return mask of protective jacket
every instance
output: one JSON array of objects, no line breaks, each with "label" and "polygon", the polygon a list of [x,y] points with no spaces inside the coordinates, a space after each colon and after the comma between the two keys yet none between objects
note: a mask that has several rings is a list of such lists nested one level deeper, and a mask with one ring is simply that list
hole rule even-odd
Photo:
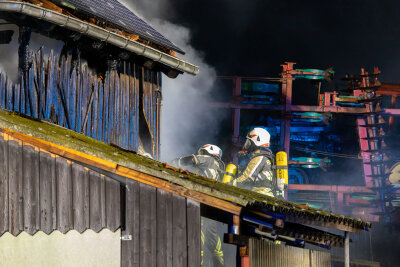
[{"label": "protective jacket", "polygon": [[[222,243],[221,239],[217,231],[217,222],[210,220],[205,221],[202,217],[201,222],[201,243],[202,247],[201,252],[201,264],[203,267],[224,266],[224,255],[221,247]],[[185,157],[179,158],[173,161],[180,167],[189,167],[192,172],[216,180],[221,180],[225,169],[224,164],[218,157],[209,155],[193,155]]]},{"label": "protective jacket", "polygon": [[267,195],[272,196],[277,196],[283,189],[278,188],[278,185],[275,173],[275,164],[274,155],[271,150],[265,147],[260,147],[252,153],[252,156],[248,163],[243,170],[239,175],[236,181],[238,186],[250,190]]},{"label": "protective jacket", "polygon": [[224,164],[218,157],[210,155],[193,155],[184,157],[177,159],[177,163],[178,167],[191,167],[191,171],[197,174],[208,177],[208,178],[220,181],[224,172],[225,167]]}]

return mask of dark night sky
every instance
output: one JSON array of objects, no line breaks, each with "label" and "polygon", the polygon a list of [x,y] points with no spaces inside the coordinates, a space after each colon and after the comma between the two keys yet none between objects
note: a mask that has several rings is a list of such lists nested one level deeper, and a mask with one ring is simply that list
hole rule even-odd
[{"label": "dark night sky", "polygon": [[398,75],[400,69],[400,1],[363,1],[359,0],[349,1],[277,1],[259,0],[241,1],[223,0],[219,1],[209,0],[200,1],[182,0],[172,0],[164,17],[171,22],[184,25],[192,30],[192,46],[203,52],[207,63],[217,68],[218,75],[277,75],[280,71],[279,65],[285,61],[293,61],[298,63],[298,67],[326,68],[333,66],[338,73],[339,77],[345,73],[358,73],[361,66],[372,69],[376,65],[382,70],[382,80],[389,82],[400,82]]}]

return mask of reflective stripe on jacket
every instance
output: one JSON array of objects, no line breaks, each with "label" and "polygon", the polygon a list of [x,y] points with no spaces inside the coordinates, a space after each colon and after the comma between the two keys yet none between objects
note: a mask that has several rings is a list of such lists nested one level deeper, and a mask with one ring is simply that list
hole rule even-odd
[{"label": "reflective stripe on jacket", "polygon": [[276,177],[274,176],[273,163],[274,165],[273,159],[274,155],[273,155],[272,151],[267,148],[260,148],[252,153],[252,157],[247,165],[243,171],[239,175],[237,179],[238,186],[244,188],[261,193],[266,195],[273,196],[276,194],[277,187],[276,186]]},{"label": "reflective stripe on jacket", "polygon": [[205,155],[190,155],[192,156],[184,157],[179,159],[179,167],[186,166],[191,167],[193,172],[200,175],[205,176],[208,178],[216,180],[221,180],[225,169],[223,162],[217,158],[213,156]]}]

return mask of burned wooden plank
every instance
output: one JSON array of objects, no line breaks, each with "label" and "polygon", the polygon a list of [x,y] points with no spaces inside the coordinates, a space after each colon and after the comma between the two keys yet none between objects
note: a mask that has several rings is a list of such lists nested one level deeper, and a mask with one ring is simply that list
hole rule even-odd
[{"label": "burned wooden plank", "polygon": [[79,103],[78,101],[80,112],[80,120],[79,118],[80,123],[78,127],[79,127],[79,131],[80,133],[84,133],[87,131],[84,127],[84,123],[86,114],[88,99],[87,95],[88,93],[89,88],[88,81],[89,79],[87,66],[83,66],[82,81],[82,85],[79,91],[80,96],[79,97]]},{"label": "burned wooden plank", "polygon": [[0,73],[0,108],[5,108],[5,86],[6,74],[2,73]]},{"label": "burned wooden plank", "polygon": [[61,57],[61,65],[59,76],[59,80],[56,80],[57,96],[57,101],[55,105],[55,108],[57,108],[58,122],[59,125],[65,127],[65,120],[64,99],[64,91],[63,84],[65,83],[64,81],[66,78],[66,71],[67,65],[65,57]]},{"label": "burned wooden plank", "polygon": [[97,140],[101,140],[100,141],[104,140],[104,135],[103,131],[104,125],[103,127],[105,113],[104,112],[104,89],[103,82],[100,82],[98,88],[98,121]]},{"label": "burned wooden plank", "polygon": [[129,147],[129,140],[128,142],[129,134],[129,103],[129,77],[127,74],[127,62],[124,62],[124,74],[121,74],[121,88],[122,98],[121,96],[122,102],[123,113],[122,116],[122,141],[121,146],[127,148]]},{"label": "burned wooden plank", "polygon": [[144,184],[140,184],[140,226],[139,224],[140,232],[140,266],[156,266],[156,201],[156,189]]},{"label": "burned wooden plank", "polygon": [[157,266],[161,266],[172,267],[172,227],[173,223],[172,212],[172,193],[159,189],[157,191]]},{"label": "burned wooden plank", "polygon": [[139,230],[140,222],[139,218],[140,216],[140,206],[139,183],[136,181],[127,181],[125,193],[126,202],[125,207],[125,229],[121,234],[128,240],[122,241],[121,248],[122,251],[121,264],[124,267],[139,267],[140,259],[140,228]]},{"label": "burned wooden plank", "polygon": [[103,141],[107,143],[108,143],[109,137],[109,126],[108,122],[109,114],[109,105],[110,83],[110,79],[108,75],[107,75],[104,82],[104,86],[103,105],[103,111],[104,115],[103,118]]},{"label": "burned wooden plank", "polygon": [[120,196],[120,183],[108,177],[105,177],[106,193],[105,191],[106,200],[105,198],[106,214],[106,226],[109,230],[114,231],[118,229],[121,225],[120,220],[121,211],[120,206],[121,208],[120,201],[121,201]]},{"label": "burned wooden plank", "polygon": [[[139,115],[138,117],[139,111],[139,83],[135,77],[131,76],[129,78],[129,135],[129,148],[133,150],[137,151],[138,147],[139,130]],[[132,70],[136,70],[135,69],[133,64]]]},{"label": "burned wooden plank", "polygon": [[12,110],[13,104],[13,100],[12,102],[13,96],[13,85],[11,80],[7,79],[6,88],[6,98],[7,96],[6,103],[6,109],[11,110]]},{"label": "burned wooden plank", "polygon": [[75,108],[75,115],[74,113],[75,119],[75,131],[80,132],[81,132],[81,110],[82,84],[82,80],[83,72],[81,71],[77,71],[76,84],[76,89]]},{"label": "burned wooden plank", "polygon": [[57,76],[58,72],[58,64],[55,63],[56,59],[52,57],[52,63],[50,67],[49,65],[49,72],[48,74],[50,83],[47,85],[51,86],[50,89],[50,100],[51,100],[49,108],[49,119],[54,123],[59,123],[59,110],[58,108],[59,104],[58,88],[57,84],[58,84]]},{"label": "burned wooden plank", "polygon": [[53,62],[54,54],[53,50],[51,50],[47,61],[46,71],[47,75],[44,77],[46,78],[45,82],[46,86],[45,88],[46,92],[42,97],[43,98],[45,103],[44,112],[44,119],[49,119],[50,117],[50,113],[51,101],[52,93],[51,93],[53,85]]},{"label": "burned wooden plank", "polygon": [[77,70],[73,68],[71,76],[70,77],[68,88],[69,88],[68,97],[67,95],[68,103],[68,116],[70,124],[70,129],[75,131],[76,129],[76,98],[78,89],[77,86],[79,86],[77,82]]},{"label": "burned wooden plank", "polygon": [[53,203],[53,185],[55,188],[55,177],[56,173],[55,166],[55,157],[46,151],[40,150],[39,155],[39,173],[40,181],[39,179],[40,187],[40,230],[48,234],[49,234],[55,229],[53,225],[53,212],[55,212],[55,206]]},{"label": "burned wooden plank", "polygon": [[200,203],[194,201],[187,198],[186,206],[187,210],[187,237],[188,245],[187,243],[188,257],[188,266],[190,267],[201,266],[201,257],[200,253],[201,249],[201,226],[200,207]]},{"label": "burned wooden plank", "polygon": [[72,164],[72,184],[73,206],[74,229],[81,233],[89,228],[89,217],[87,216],[89,213],[89,185],[88,181],[89,177],[89,173],[88,169],[87,169],[82,166],[78,164]]},{"label": "burned wooden plank", "polygon": [[107,123],[108,131],[108,142],[116,144],[115,143],[114,113],[115,111],[115,92],[114,88],[115,84],[115,71],[111,71],[107,73],[109,90],[108,115],[108,125]]},{"label": "burned wooden plank", "polygon": [[174,195],[173,198],[173,232],[172,230],[173,236],[173,266],[181,267],[182,266],[187,266],[188,262],[187,253],[187,234],[186,215],[187,217],[186,210],[186,198]]},{"label": "burned wooden plank", "polygon": [[113,119],[114,127],[114,138],[113,143],[119,145],[121,145],[121,121],[122,123],[121,114],[122,116],[121,109],[121,94],[120,81],[118,73],[115,71],[113,77],[114,75],[114,89],[115,93],[114,114],[114,121]]},{"label": "burned wooden plank", "polygon": [[[8,205],[9,191],[8,192],[9,185],[8,178],[9,174],[8,167],[9,162],[8,147],[8,135],[0,133],[0,236],[9,230],[9,209]],[[1,85],[1,79],[0,81],[0,87]]]},{"label": "burned wooden plank", "polygon": [[39,180],[40,182],[39,167],[39,150],[32,146],[23,144],[23,164],[22,169],[23,183],[22,181],[23,189],[23,197],[24,227],[24,231],[32,235],[40,228],[39,221],[40,223],[40,206],[39,191],[40,187]]},{"label": "burned wooden plank", "polygon": [[91,137],[97,139],[98,137],[99,120],[98,116],[99,112],[99,107],[98,103],[99,99],[99,83],[97,77],[97,75],[95,75],[93,81],[94,79],[94,86],[93,84],[94,92],[93,90],[94,96],[94,98],[92,106],[92,112],[93,110],[92,119],[92,128]]},{"label": "burned wooden plank", "polygon": [[57,193],[57,228],[60,232],[65,233],[72,229],[73,220],[72,203],[72,196],[71,185],[72,181],[71,176],[71,164],[66,160],[60,157],[56,157],[56,171]]},{"label": "burned wooden plank", "polygon": [[15,86],[14,91],[14,98],[13,111],[18,112],[20,111],[20,99],[21,87],[19,84]]},{"label": "burned wooden plank", "polygon": [[9,147],[8,151],[9,167],[9,199],[8,203],[9,215],[9,229],[10,233],[14,235],[18,235],[23,229],[23,206],[22,202],[23,198],[22,185],[22,142],[14,140],[10,138],[8,143]]}]

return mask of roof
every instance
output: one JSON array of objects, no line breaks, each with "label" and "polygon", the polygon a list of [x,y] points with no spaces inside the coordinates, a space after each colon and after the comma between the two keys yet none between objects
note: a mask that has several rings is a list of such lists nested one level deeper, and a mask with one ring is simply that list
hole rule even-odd
[{"label": "roof", "polygon": [[133,12],[123,5],[117,0],[87,0],[83,1],[79,0],[64,0],[60,1],[56,1],[62,6],[78,10],[85,13],[91,14],[120,27],[125,30],[132,32],[153,42],[164,46],[178,52],[184,54],[184,51],[178,47],[153,28],[147,23],[136,15]]},{"label": "roof", "polygon": [[358,219],[332,213],[325,211],[299,205],[295,203],[263,195],[247,190],[220,183],[213,180],[186,172],[180,171],[168,166],[168,165],[104,143],[69,130],[49,123],[45,123],[16,115],[4,111],[0,111],[0,128],[6,129],[27,135],[64,147],[69,150],[74,150],[101,159],[107,165],[114,164],[119,167],[156,177],[176,185],[182,186],[188,189],[212,196],[238,206],[267,212],[278,213],[284,215],[287,221],[291,222],[308,224],[343,230],[356,232],[360,230],[365,230],[371,227],[371,223]]},{"label": "roof", "polygon": [[164,47],[157,44],[153,47],[152,43],[148,43],[147,39],[141,40],[136,39],[124,33],[123,30],[100,26],[76,17],[67,12],[65,14],[53,8],[45,8],[48,7],[33,4],[26,2],[17,2],[13,0],[0,0],[0,12],[17,13],[16,19],[19,20],[22,14],[36,19],[40,21],[48,22],[63,28],[71,30],[99,41],[107,43],[124,50],[146,58],[165,66],[174,70],[166,73],[169,78],[174,78],[179,74],[185,72],[194,75],[199,74],[199,67],[183,60],[173,55],[174,53],[166,52]]}]

